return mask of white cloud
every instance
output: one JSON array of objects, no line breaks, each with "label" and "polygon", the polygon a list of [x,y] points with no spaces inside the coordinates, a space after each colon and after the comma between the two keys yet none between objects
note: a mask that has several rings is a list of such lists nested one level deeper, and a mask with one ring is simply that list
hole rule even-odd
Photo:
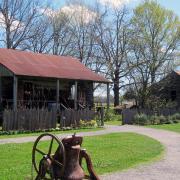
[{"label": "white cloud", "polygon": [[117,8],[124,5],[129,3],[130,1],[134,1],[132,0],[99,0],[99,1],[102,5],[106,5],[111,7],[112,8]]},{"label": "white cloud", "polygon": [[54,17],[57,13],[58,12],[50,8],[43,9],[45,8],[39,8],[38,11],[39,9],[39,13],[43,14],[49,17]]},{"label": "white cloud", "polygon": [[79,5],[70,4],[70,5],[65,6],[57,10],[54,10],[50,8],[44,9],[39,9],[39,12],[44,14],[48,17],[53,18],[57,16],[61,13],[65,14],[66,16],[70,17],[71,21],[75,22],[75,23],[79,22],[88,23],[96,17],[96,13],[87,8],[87,7]]},{"label": "white cloud", "polygon": [[64,7],[60,9],[60,11],[68,15],[75,21],[81,22],[82,20],[85,23],[89,23],[91,21],[96,17],[96,13],[88,9],[87,7],[79,5],[70,5],[68,6],[64,6]]},{"label": "white cloud", "polygon": [[[21,23],[20,25],[18,20],[13,20],[12,25],[11,23],[10,31],[16,30],[15,29],[19,26],[20,29],[22,27],[22,25]],[[4,29],[5,27],[5,19],[3,15],[2,14],[1,12],[0,14],[0,28]]]}]

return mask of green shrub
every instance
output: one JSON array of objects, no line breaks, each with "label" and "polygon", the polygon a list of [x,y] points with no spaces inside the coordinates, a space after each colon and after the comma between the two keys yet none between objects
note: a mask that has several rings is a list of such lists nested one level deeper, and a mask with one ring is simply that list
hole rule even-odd
[{"label": "green shrub", "polygon": [[158,118],[160,122],[160,124],[164,124],[168,122],[168,119],[164,116],[162,115],[161,114]]},{"label": "green shrub", "polygon": [[87,121],[83,120],[80,120],[79,125],[81,127],[95,127],[97,125],[96,120]]},{"label": "green shrub", "polygon": [[150,118],[145,114],[138,114],[136,115],[135,115],[134,119],[134,123],[137,124],[141,125],[145,125],[152,124],[150,122]]},{"label": "green shrub", "polygon": [[172,120],[176,120],[177,119],[176,114],[175,114],[168,117]]},{"label": "green shrub", "polygon": [[173,123],[178,123],[180,121],[176,119],[176,115],[175,114],[167,117],[167,121]]},{"label": "green shrub", "polygon": [[174,122],[174,121],[170,119],[166,119],[168,120],[163,124],[173,124]]},{"label": "green shrub", "polygon": [[173,120],[173,123],[179,123],[179,121],[177,120]]},{"label": "green shrub", "polygon": [[[48,129],[44,129],[40,130],[42,129],[32,131],[28,130],[18,130],[4,131],[0,131],[0,136],[3,135],[10,135],[25,134],[41,133],[48,132],[59,132],[63,131],[76,130],[81,129],[78,127],[71,127],[73,126],[69,127],[55,128]],[[95,120],[90,120],[92,121],[87,121],[89,122],[83,124],[85,125],[80,127],[83,127],[86,129],[87,128],[96,127],[96,125],[97,125]]]},{"label": "green shrub", "polygon": [[160,124],[160,122],[159,117],[155,115],[153,115],[149,116],[149,118],[150,124],[155,125]]},{"label": "green shrub", "polygon": [[177,114],[174,114],[171,116],[172,120],[179,120],[180,122],[180,113],[175,113]]},{"label": "green shrub", "polygon": [[104,121],[122,121],[122,115],[118,114],[115,114],[114,109],[110,109],[106,111],[105,114]]},{"label": "green shrub", "polygon": [[86,125],[87,123],[87,127],[93,127],[97,126],[96,120],[90,120],[92,121],[87,121]]},{"label": "green shrub", "polygon": [[180,113],[176,113],[176,116],[177,120],[180,120]]},{"label": "green shrub", "polygon": [[160,116],[155,115],[149,116],[145,114],[139,114],[135,115],[134,122],[134,124],[145,125],[149,125],[149,124],[153,125],[160,124],[165,124],[180,123],[180,113],[176,113],[176,114],[169,116],[165,117],[167,116],[160,115]]}]

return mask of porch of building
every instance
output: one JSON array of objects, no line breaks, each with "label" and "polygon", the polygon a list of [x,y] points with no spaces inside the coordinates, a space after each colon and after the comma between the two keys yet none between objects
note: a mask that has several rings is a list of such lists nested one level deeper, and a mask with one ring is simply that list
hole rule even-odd
[{"label": "porch of building", "polygon": [[[17,76],[12,74],[6,75],[5,76],[1,75],[0,80],[1,111],[2,115],[1,121],[2,129],[7,131],[12,130],[29,130],[34,131],[38,129],[45,129],[56,128],[58,123],[62,127],[67,127],[71,126],[76,127],[78,126],[80,120],[89,121],[95,118],[96,115],[101,115],[94,106],[93,95],[94,82],[92,81],[77,80],[45,78],[41,77]],[[107,82],[107,97],[109,97],[109,85]],[[107,108],[109,108],[109,98],[107,98]],[[103,118],[99,117],[101,119]]]},{"label": "porch of building", "polygon": [[7,49],[0,49],[0,102],[1,122],[4,130],[25,129],[30,130],[52,128],[56,127],[57,122],[64,126],[77,126],[80,120],[88,120],[93,119],[95,112],[93,99],[94,83],[103,83],[107,84],[107,109],[109,106],[109,81],[105,78],[93,72],[82,64],[79,60],[72,57],[59,56],[44,54],[40,54],[29,52]]}]

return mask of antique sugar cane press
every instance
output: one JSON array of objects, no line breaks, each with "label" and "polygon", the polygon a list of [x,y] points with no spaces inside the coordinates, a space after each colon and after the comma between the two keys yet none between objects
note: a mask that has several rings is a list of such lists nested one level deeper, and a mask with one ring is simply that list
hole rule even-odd
[{"label": "antique sugar cane press", "polygon": [[[35,142],[33,147],[32,154],[32,163],[34,168],[37,173],[37,175],[36,180],[48,179],[57,180],[84,180],[82,179],[100,180],[93,169],[92,162],[90,156],[87,154],[85,149],[81,149],[81,146],[83,139],[81,136],[76,136],[75,134],[71,136],[68,136],[61,141],[57,136],[47,133],[40,135]],[[46,153],[43,147],[43,151],[40,144],[42,139],[46,140],[50,139],[49,145],[48,146],[47,151]],[[85,174],[82,168],[82,159],[84,158],[86,162],[89,175],[85,175]],[[55,148],[54,149],[54,144],[56,144]],[[46,177],[49,176],[48,178]]]}]

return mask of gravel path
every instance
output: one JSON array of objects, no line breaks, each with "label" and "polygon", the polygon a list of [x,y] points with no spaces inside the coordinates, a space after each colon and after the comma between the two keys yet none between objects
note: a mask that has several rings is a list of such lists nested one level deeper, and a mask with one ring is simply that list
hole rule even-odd
[{"label": "gravel path", "polygon": [[128,126],[124,127],[123,131],[128,131],[146,135],[155,139],[159,141],[165,146],[166,150],[165,157],[161,160],[152,164],[140,166],[134,169],[130,169],[126,171],[122,172],[119,172],[107,175],[102,176],[102,180],[180,180],[180,134],[163,130],[159,130],[155,129],[147,128],[132,126]]},{"label": "gravel path", "polygon": [[[114,173],[112,174],[108,174],[101,176],[101,180],[180,180],[180,134],[168,131],[156,129],[147,128],[135,126],[126,125],[124,126],[109,126],[104,130],[99,131],[91,132],[78,133],[78,135],[87,136],[100,135],[109,133],[114,132],[133,132],[149,136],[159,141],[165,146],[166,150],[166,151],[165,155],[163,159],[157,162],[153,163],[149,165],[137,166],[139,167],[131,169],[121,172]],[[36,141],[34,140],[38,137],[19,137],[21,138],[1,139],[0,140],[0,144],[13,143],[20,143]],[[64,135],[58,135],[59,138],[62,138],[68,135],[66,134],[62,134]]]}]

